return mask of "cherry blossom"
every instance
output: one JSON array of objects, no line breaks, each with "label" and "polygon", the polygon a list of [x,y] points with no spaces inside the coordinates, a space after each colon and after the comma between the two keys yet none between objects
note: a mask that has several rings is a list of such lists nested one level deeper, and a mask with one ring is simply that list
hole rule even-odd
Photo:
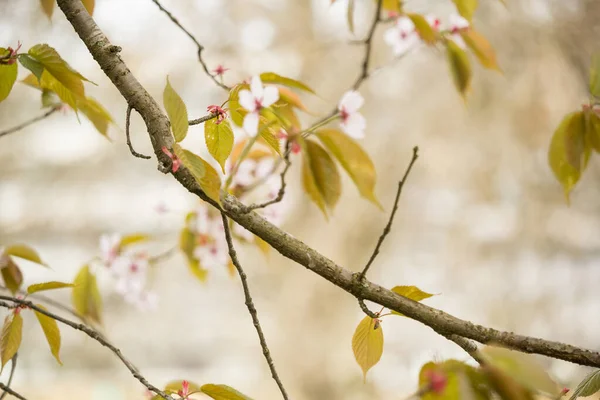
[{"label": "cherry blossom", "polygon": [[119,256],[113,263],[110,271],[115,283],[115,291],[123,296],[124,300],[142,310],[150,310],[155,308],[158,300],[157,295],[151,292],[147,288],[147,278],[150,265],[148,257],[145,252],[129,252]]},{"label": "cherry blossom", "polygon": [[450,39],[454,41],[458,46],[464,49],[467,47],[460,33],[470,27],[469,21],[463,17],[457,14],[451,14],[449,17],[449,25],[450,36],[449,34]]},{"label": "cherry blossom", "polygon": [[121,239],[122,239],[121,235],[115,233],[111,234],[107,234],[100,237],[100,241],[101,261],[107,266],[111,266],[118,256],[119,255]]},{"label": "cherry blossom", "polygon": [[345,133],[349,136],[356,139],[364,138],[364,131],[366,127],[366,119],[357,111],[362,107],[364,100],[362,96],[356,91],[348,91],[343,96],[339,103],[338,108],[341,118],[341,126]]},{"label": "cherry blossom", "polygon": [[229,70],[229,68],[225,68],[223,65],[219,64],[216,68],[212,70],[213,74],[216,76],[223,76],[225,72]]},{"label": "cherry blossom", "polygon": [[180,159],[174,154],[170,152],[167,148],[163,146],[162,149],[163,153],[167,155],[172,161],[172,172],[175,173],[180,168],[181,164],[182,164]]},{"label": "cherry blossom", "polygon": [[387,44],[391,46],[393,51],[396,56],[400,56],[413,48],[420,43],[420,38],[416,31],[413,21],[408,16],[401,16],[396,21],[395,25],[384,32],[384,39]]},{"label": "cherry blossom", "polygon": [[251,81],[250,86],[250,90],[240,90],[239,95],[239,102],[242,107],[248,111],[248,113],[245,117],[243,123],[243,127],[246,133],[253,137],[257,135],[259,123],[259,114],[261,109],[273,105],[279,98],[279,93],[276,87],[271,85],[264,86],[259,76],[254,76]]}]

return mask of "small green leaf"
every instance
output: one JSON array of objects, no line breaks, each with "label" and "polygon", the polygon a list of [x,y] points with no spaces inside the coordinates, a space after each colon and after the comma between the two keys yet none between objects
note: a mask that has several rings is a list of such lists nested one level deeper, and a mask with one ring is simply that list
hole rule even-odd
[{"label": "small green leaf", "polygon": [[347,20],[350,32],[354,34],[354,17],[355,1],[353,0],[349,0],[348,4],[347,15]]},{"label": "small green leaf", "polygon": [[188,119],[188,115],[186,105],[176,91],[171,86],[167,76],[167,83],[163,93],[163,102],[171,124],[171,128],[175,138],[176,142],[181,142],[186,136],[189,128]]},{"label": "small green leaf", "polygon": [[77,107],[92,123],[99,133],[108,138],[108,128],[110,124],[114,122],[111,116],[105,108],[96,100],[90,97],[87,97],[82,100],[77,100]]},{"label": "small green leaf", "polygon": [[478,0],[453,0],[460,15],[466,19],[471,21],[476,10],[478,6]]},{"label": "small green leaf", "polygon": [[23,279],[22,273],[16,264],[10,258],[7,264],[0,270],[6,287],[10,290],[13,295],[18,292],[22,283]]},{"label": "small green leaf", "polygon": [[580,397],[585,397],[590,396],[600,391],[600,370],[596,370],[587,375],[579,384],[572,394],[569,400],[574,400]]},{"label": "small green leaf", "polygon": [[[428,293],[421,290],[415,286],[394,286],[391,290],[396,293],[411,300],[419,302],[425,299],[429,298],[433,296],[433,294]],[[392,314],[403,316],[405,316],[402,314],[392,310]]]},{"label": "small green leaf", "polygon": [[220,384],[205,384],[200,388],[202,393],[203,393],[215,400],[252,400],[251,398],[230,387],[226,385]]},{"label": "small green leaf", "polygon": [[128,235],[124,235],[121,239],[120,244],[119,242],[119,247],[121,250],[124,248],[134,244],[138,244],[144,242],[145,242],[151,239],[151,236],[146,234],[130,234]]},{"label": "small green leaf", "polygon": [[302,171],[304,188],[308,195],[317,204],[327,218],[327,208],[333,209],[339,199],[341,192],[341,181],[337,167],[327,152],[319,145],[315,142],[310,140],[306,140],[301,142],[303,149],[303,158]]},{"label": "small green leaf", "polygon": [[[0,102],[6,99],[10,93],[14,84],[16,80],[18,71],[18,67],[16,63],[11,64],[0,64]],[[6,54],[7,50],[3,48],[0,48],[0,55]]]},{"label": "small green leaf", "polygon": [[224,174],[225,172],[225,164],[227,159],[231,153],[234,141],[234,135],[228,120],[224,120],[219,123],[217,123],[216,119],[212,119],[205,122],[205,140],[209,152],[219,164],[221,167]]},{"label": "small green leaf", "polygon": [[56,2],[56,0],[41,0],[41,4],[44,14],[49,18],[47,19],[51,19],[54,10],[54,6]]},{"label": "small green leaf", "polygon": [[419,14],[414,14],[413,13],[405,15],[410,18],[414,25],[416,31],[424,42],[428,44],[432,44],[436,42],[438,36],[436,32],[425,18],[425,17]]},{"label": "small green leaf", "polygon": [[381,208],[381,206],[374,192],[376,181],[376,173],[374,165],[368,155],[356,141],[339,130],[331,129],[321,129],[316,132],[316,135],[319,139],[337,160],[347,173],[355,184],[362,196],[376,205]]},{"label": "small green leaf", "polygon": [[85,264],[74,279],[74,285],[72,293],[72,300],[75,310],[84,317],[88,318],[100,324],[102,319],[102,302],[95,275],[91,273],[89,266]]},{"label": "small green leaf", "polygon": [[459,47],[453,40],[446,40],[447,54],[449,64],[455,85],[462,97],[465,98],[470,88],[470,84],[472,75],[470,62],[468,57],[464,50]]},{"label": "small green leaf", "polygon": [[41,265],[46,266],[46,265],[41,259],[38,253],[34,249],[29,246],[22,244],[17,244],[6,247],[5,254],[15,257],[18,257]]},{"label": "small green leaf", "polygon": [[[47,341],[50,347],[51,352],[57,361],[58,363],[62,365],[59,354],[61,345],[61,338],[60,331],[58,327],[57,323],[54,319],[34,310],[34,312],[37,318],[39,323],[42,328]],[[47,309],[43,306],[37,303],[37,307],[45,310]]]},{"label": "small green leaf", "polygon": [[378,321],[367,316],[358,324],[352,339],[352,347],[356,361],[362,369],[364,380],[366,380],[366,375],[369,369],[378,363],[382,355],[384,340],[382,327]]},{"label": "small green leaf", "polygon": [[18,59],[21,65],[30,71],[40,80],[45,67],[38,61],[28,54],[19,54]]},{"label": "small green leaf", "polygon": [[460,33],[465,43],[473,52],[478,59],[482,66],[486,68],[501,71],[498,65],[495,52],[493,48],[486,38],[477,32],[472,28],[461,31]]},{"label": "small green leaf", "polygon": [[185,167],[189,170],[196,179],[202,190],[213,200],[220,204],[220,195],[221,181],[218,172],[208,163],[200,157],[189,151],[182,148],[176,144],[172,147],[176,155],[181,161]]},{"label": "small green leaf", "polygon": [[27,289],[28,294],[32,294],[36,292],[63,288],[75,286],[71,283],[67,283],[55,281],[43,282],[45,283],[34,284],[30,285]]},{"label": "small green leaf", "polygon": [[600,98],[600,54],[595,54],[592,58],[592,64],[590,70],[590,79],[589,86],[590,94],[596,98]]},{"label": "small green leaf", "polygon": [[314,90],[310,88],[310,87],[299,81],[294,79],[282,76],[272,72],[266,72],[259,75],[263,83],[268,83],[279,84],[293,88],[301,89],[310,93],[315,94]]},{"label": "small green leaf", "polygon": [[1,365],[0,372],[8,362],[8,361],[12,359],[17,352],[20,346],[22,337],[22,328],[23,320],[19,312],[13,312],[5,318],[0,339],[0,351]]}]

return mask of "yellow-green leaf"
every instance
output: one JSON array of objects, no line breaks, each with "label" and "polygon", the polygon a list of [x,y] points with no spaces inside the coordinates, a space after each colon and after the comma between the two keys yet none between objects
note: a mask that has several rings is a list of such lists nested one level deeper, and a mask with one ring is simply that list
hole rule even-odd
[{"label": "yellow-green leaf", "polygon": [[589,86],[590,94],[596,98],[600,98],[600,54],[595,54],[592,58],[592,63],[590,71],[590,79]]},{"label": "yellow-green leaf", "polygon": [[[402,296],[418,302],[433,296],[433,294],[428,293],[421,290],[415,286],[396,286],[392,288],[392,291]],[[392,310],[392,313],[397,315],[404,316],[403,314],[397,312]]]},{"label": "yellow-green leaf", "polygon": [[416,31],[424,42],[428,44],[432,44],[436,42],[437,38],[437,34],[436,32],[425,18],[425,17],[419,14],[410,13],[406,15],[409,17],[413,23]]},{"label": "yellow-green leaf", "polygon": [[294,79],[282,76],[272,72],[266,72],[259,75],[263,83],[268,83],[279,84],[290,87],[299,89],[315,94],[314,90],[310,88],[310,87],[299,81]]},{"label": "yellow-green leaf", "polygon": [[350,32],[354,34],[354,17],[355,1],[353,0],[349,0],[348,4],[347,15],[347,20]]},{"label": "yellow-green leaf", "polygon": [[580,397],[585,397],[590,396],[600,391],[600,370],[593,371],[584,378],[573,392],[569,400],[574,400]]},{"label": "yellow-green leaf", "polygon": [[130,234],[128,235],[124,235],[119,243],[119,248],[122,249],[126,247],[131,245],[136,244],[150,240],[151,236],[146,234]]},{"label": "yellow-green leaf", "polygon": [[114,122],[111,116],[105,108],[101,104],[91,97],[87,97],[82,100],[77,100],[77,107],[92,123],[99,133],[108,138],[108,128],[110,123]]},{"label": "yellow-green leaf", "polygon": [[49,18],[47,19],[51,19],[54,10],[54,6],[56,2],[56,0],[41,0],[41,4],[44,14]]},{"label": "yellow-green leaf", "polygon": [[310,140],[301,141],[303,157],[302,171],[304,188],[308,195],[319,207],[327,218],[327,208],[333,209],[339,199],[341,192],[341,181],[337,167],[327,152],[319,145],[315,142]]},{"label": "yellow-green leaf", "polygon": [[89,266],[85,264],[74,279],[74,285],[72,293],[72,301],[76,311],[83,316],[101,324],[102,302],[99,290],[97,284],[96,276],[91,272]]},{"label": "yellow-green leaf", "polygon": [[266,145],[273,150],[278,154],[281,154],[281,146],[279,140],[276,135],[276,132],[274,132],[273,127],[276,125],[271,121],[267,120],[262,114],[259,118],[259,141]]},{"label": "yellow-green leaf", "polygon": [[44,70],[44,66],[38,61],[28,54],[23,53],[18,55],[18,59],[22,66],[26,68],[33,73],[38,80],[41,79],[42,74]]},{"label": "yellow-green leaf", "polygon": [[553,135],[550,145],[548,157],[549,163],[556,177],[563,187],[568,202],[569,194],[575,185],[579,180],[582,172],[586,168],[591,150],[590,146],[585,140],[585,117],[583,112],[576,112],[566,115]]},{"label": "yellow-green leaf", "polygon": [[22,283],[23,279],[22,273],[16,264],[10,259],[8,259],[8,264],[1,268],[1,272],[4,282],[5,286],[10,290],[13,295],[18,291]]},{"label": "yellow-green leaf", "polygon": [[478,6],[478,0],[453,0],[460,15],[466,19],[471,21],[476,10]]},{"label": "yellow-green leaf", "polygon": [[184,165],[193,175],[203,191],[213,200],[220,204],[220,195],[221,181],[218,172],[208,163],[200,157],[189,151],[181,148],[179,145],[175,144],[173,147],[174,152]]},{"label": "yellow-green leaf", "polygon": [[22,326],[23,320],[19,312],[13,312],[5,318],[0,341],[0,350],[1,366],[0,371],[2,370],[8,361],[12,359],[17,352],[20,346],[22,337]]},{"label": "yellow-green leaf", "polygon": [[88,13],[91,15],[93,15],[94,10],[95,6],[95,0],[81,0]]},{"label": "yellow-green leaf", "polygon": [[470,87],[471,78],[472,74],[470,62],[468,57],[464,50],[459,47],[453,40],[446,40],[447,54],[448,61],[456,88],[465,99]]},{"label": "yellow-green leaf", "polygon": [[57,95],[61,100],[64,103],[68,104],[73,110],[78,111],[77,104],[78,97],[74,93],[69,90],[60,82],[56,79],[45,69],[42,74],[41,81],[40,79],[39,85],[41,88],[50,90],[57,94]]},{"label": "yellow-green leaf", "polygon": [[75,286],[71,283],[67,283],[55,281],[43,282],[45,283],[34,284],[30,285],[27,289],[28,295],[36,292],[50,290],[71,287]]},{"label": "yellow-green leaf", "polygon": [[486,68],[501,71],[497,63],[496,55],[494,49],[484,36],[480,34],[472,28],[461,31],[460,33],[465,43],[473,52],[478,59],[482,66]]},{"label": "yellow-green leaf", "polygon": [[378,320],[366,316],[358,325],[354,333],[352,340],[352,347],[354,354],[356,360],[363,372],[363,376],[365,380],[368,370],[378,363],[382,355],[384,340],[382,328]]},{"label": "yellow-green leaf", "polygon": [[224,120],[219,123],[218,124],[216,119],[212,119],[205,122],[205,139],[208,151],[221,166],[223,173],[225,173],[225,164],[227,159],[231,153],[234,141],[234,135],[228,120]]},{"label": "yellow-green leaf", "polygon": [[[18,67],[16,63],[11,64],[0,64],[0,102],[7,98],[16,80],[18,71]],[[3,55],[8,51],[5,49],[0,47],[0,55]]]},{"label": "yellow-green leaf", "polygon": [[196,235],[189,229],[186,227],[181,230],[179,241],[179,247],[185,255],[187,262],[188,268],[192,274],[198,278],[201,282],[205,282],[208,274],[208,271],[201,266],[199,261],[194,255],[194,250],[196,246]]},{"label": "yellow-green leaf", "polygon": [[355,184],[362,196],[381,208],[381,206],[374,192],[376,181],[376,170],[371,160],[368,155],[356,141],[339,130],[331,129],[322,129],[315,132],[318,138],[338,161],[342,167],[349,175]]},{"label": "yellow-green leaf", "polygon": [[186,105],[176,91],[171,86],[167,76],[167,83],[163,93],[163,102],[171,124],[171,128],[176,141],[177,142],[181,142],[186,136],[189,128],[188,119],[188,115]]},{"label": "yellow-green leaf", "polygon": [[[57,323],[54,319],[34,310],[34,312],[43,331],[50,348],[52,355],[54,356],[58,363],[62,365],[59,354],[61,345],[61,338],[60,331],[58,327]],[[43,306],[37,303],[37,307],[45,310],[47,309]]]},{"label": "yellow-green leaf", "polygon": [[206,384],[201,386],[201,392],[207,395],[215,400],[252,400],[251,398],[230,387],[226,385],[220,384]]},{"label": "yellow-green leaf", "polygon": [[585,113],[586,117],[586,143],[588,143],[593,147],[596,152],[600,152],[600,117],[596,113],[591,110],[589,110]]},{"label": "yellow-green leaf", "polygon": [[[382,5],[382,9],[385,11],[396,14],[400,14],[402,10],[401,6],[402,4],[400,0],[383,0]],[[374,0],[376,3],[380,0]]]},{"label": "yellow-green leaf", "polygon": [[29,246],[22,244],[17,244],[15,245],[7,246],[5,250],[5,254],[15,257],[18,257],[41,265],[46,266],[46,265],[41,259],[38,253],[34,249]]},{"label": "yellow-green leaf", "polygon": [[299,96],[294,92],[287,88],[283,87],[279,87],[279,101],[285,103],[301,110],[307,113],[311,113],[301,100]]}]

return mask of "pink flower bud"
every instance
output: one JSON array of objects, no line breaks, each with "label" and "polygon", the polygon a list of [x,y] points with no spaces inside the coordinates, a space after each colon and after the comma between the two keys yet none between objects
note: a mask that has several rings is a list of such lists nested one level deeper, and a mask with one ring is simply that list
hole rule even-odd
[{"label": "pink flower bud", "polygon": [[425,377],[428,382],[429,391],[439,394],[443,393],[447,385],[447,377],[442,371],[438,370],[426,370],[425,373]]},{"label": "pink flower bud", "polygon": [[172,161],[172,172],[177,172],[181,165],[181,160],[174,154],[170,152],[167,148],[163,146],[162,149],[163,153],[167,155]]}]

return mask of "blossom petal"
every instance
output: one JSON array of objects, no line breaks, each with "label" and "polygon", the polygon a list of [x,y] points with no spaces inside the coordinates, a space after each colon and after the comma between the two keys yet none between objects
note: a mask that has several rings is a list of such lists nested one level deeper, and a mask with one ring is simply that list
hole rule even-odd
[{"label": "blossom petal", "polygon": [[279,93],[278,89],[274,86],[273,85],[269,85],[264,88],[264,91],[261,103],[263,107],[268,107],[275,103],[279,98]]},{"label": "blossom petal", "polygon": [[342,110],[343,109],[350,114],[354,113],[360,109],[364,103],[364,98],[356,91],[352,90],[345,93],[340,101],[338,109]]},{"label": "blossom petal", "polygon": [[470,25],[469,21],[460,15],[458,14],[452,14],[448,17],[451,28],[451,30],[456,29],[461,29],[468,28]]},{"label": "blossom petal", "polygon": [[259,120],[259,113],[255,111],[256,112],[251,112],[249,113],[244,117],[243,126],[244,131],[250,136],[252,137],[256,136],[258,132]]},{"label": "blossom petal", "polygon": [[347,118],[345,122],[341,124],[342,128],[347,135],[355,139],[360,139],[364,138],[365,134],[364,132],[366,128],[366,119],[359,113],[353,113]]},{"label": "blossom petal", "polygon": [[257,103],[256,105],[256,100],[252,93],[248,90],[243,89],[245,90],[240,90],[238,96],[239,102],[242,107],[250,112],[254,112],[256,109]]},{"label": "blossom petal", "polygon": [[253,96],[258,99],[262,99],[264,95],[264,91],[263,84],[261,80],[260,76],[256,75],[257,76],[253,76],[250,85],[250,92],[251,90]]},{"label": "blossom petal", "polygon": [[398,18],[396,22],[396,28],[401,32],[408,34],[414,31],[415,30],[415,26],[413,22],[410,18],[406,16],[401,16],[403,17]]}]

